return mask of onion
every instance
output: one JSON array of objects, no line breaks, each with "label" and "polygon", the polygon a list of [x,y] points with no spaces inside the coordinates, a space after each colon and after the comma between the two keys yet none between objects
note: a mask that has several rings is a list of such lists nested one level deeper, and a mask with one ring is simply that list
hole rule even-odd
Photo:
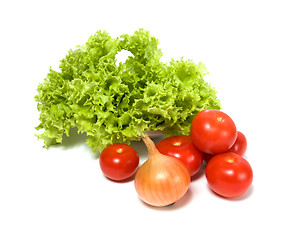
[{"label": "onion", "polygon": [[158,151],[153,142],[147,135],[142,135],[142,139],[146,146],[148,150],[148,159],[141,165],[136,173],[134,181],[136,191],[140,199],[146,203],[150,205],[160,207],[170,205],[174,203],[183,197],[187,191],[189,187],[190,183],[190,175],[188,170],[184,163],[180,160],[176,158],[162,154]]}]

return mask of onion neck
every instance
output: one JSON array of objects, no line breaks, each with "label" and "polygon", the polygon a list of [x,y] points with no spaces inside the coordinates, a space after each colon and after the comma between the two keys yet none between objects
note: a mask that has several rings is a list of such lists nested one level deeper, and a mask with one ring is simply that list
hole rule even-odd
[{"label": "onion neck", "polygon": [[153,155],[158,154],[159,154],[159,152],[156,147],[154,143],[148,136],[149,135],[144,134],[142,135],[141,136],[142,140],[145,144],[148,150],[148,156],[150,159]]}]

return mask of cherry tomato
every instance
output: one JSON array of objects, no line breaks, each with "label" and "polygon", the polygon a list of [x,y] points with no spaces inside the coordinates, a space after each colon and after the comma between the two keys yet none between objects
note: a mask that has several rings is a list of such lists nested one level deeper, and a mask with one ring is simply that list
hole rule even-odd
[{"label": "cherry tomato", "polygon": [[210,154],[206,153],[203,153],[203,160],[207,163],[208,163],[210,159],[214,157],[215,155]]},{"label": "cherry tomato", "polygon": [[126,179],[132,176],[136,171],[139,164],[139,158],[138,154],[135,149],[130,146],[126,144],[120,143],[116,143],[106,147],[100,154],[99,159],[101,169],[104,175],[110,179],[118,181]]},{"label": "cherry tomato", "polygon": [[247,148],[247,141],[245,135],[239,131],[237,133],[237,137],[235,142],[233,146],[227,151],[229,152],[233,152],[241,156],[244,156],[245,153]]},{"label": "cherry tomato", "polygon": [[191,176],[195,175],[197,173],[201,166],[203,161],[203,153],[201,152],[193,145],[191,137],[183,135],[184,136],[174,136],[162,139],[156,146],[160,153],[167,155],[172,156],[179,159],[185,164],[189,171]]},{"label": "cherry tomato", "polygon": [[225,152],[229,150],[236,141],[237,134],[237,130],[235,125],[232,119],[228,115],[221,111],[212,109],[204,110],[200,112],[196,115],[192,121],[191,126],[191,134],[192,140],[195,146],[201,151],[210,154],[216,154]]},{"label": "cherry tomato", "polygon": [[251,167],[247,160],[237,154],[227,152],[229,153],[225,153],[219,154],[213,157],[208,163],[205,170],[205,175],[209,186],[213,191],[222,196],[227,198],[240,196],[246,192],[252,183],[253,177],[253,172]]},{"label": "cherry tomato", "polygon": [[[243,157],[246,151],[247,147],[247,141],[245,135],[239,131],[237,133],[237,137],[235,143],[233,145],[227,152],[233,152]],[[203,156],[204,161],[207,163],[215,155],[204,153]]]}]

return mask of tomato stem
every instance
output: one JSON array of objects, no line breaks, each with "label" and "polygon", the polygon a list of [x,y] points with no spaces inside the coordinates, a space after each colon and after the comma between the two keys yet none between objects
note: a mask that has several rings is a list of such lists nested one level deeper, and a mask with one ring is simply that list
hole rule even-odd
[{"label": "tomato stem", "polygon": [[221,122],[223,121],[222,117],[217,117],[217,119],[220,123]]},{"label": "tomato stem", "polygon": [[181,143],[179,142],[177,142],[172,145],[176,146],[181,146]]}]

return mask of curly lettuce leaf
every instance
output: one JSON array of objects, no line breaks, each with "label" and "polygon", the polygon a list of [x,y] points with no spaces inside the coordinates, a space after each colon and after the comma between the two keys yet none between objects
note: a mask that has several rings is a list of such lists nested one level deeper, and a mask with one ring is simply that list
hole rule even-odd
[{"label": "curly lettuce leaf", "polygon": [[[38,95],[34,97],[38,104],[38,109],[40,113],[40,124],[35,129],[44,130],[43,134],[38,134],[38,138],[43,140],[46,148],[55,143],[61,143],[63,134],[69,135],[70,128],[77,127],[79,133],[86,133],[88,137],[87,144],[94,151],[102,151],[107,145],[119,142],[128,144],[132,141],[139,140],[143,131],[162,130],[167,136],[185,134],[189,135],[190,125],[193,118],[200,110],[211,108],[220,110],[220,102],[217,98],[215,89],[205,82],[203,76],[208,73],[203,63],[195,64],[192,59],[175,61],[173,58],[169,63],[162,63],[160,60],[162,53],[158,47],[159,41],[142,28],[131,36],[126,34],[114,39],[106,32],[98,31],[95,35],[90,37],[84,45],[78,47],[74,50],[70,50],[65,58],[61,60],[59,72],[50,68],[47,78],[38,87]],[[125,61],[116,66],[116,55],[122,50],[127,50],[133,54]]]}]

